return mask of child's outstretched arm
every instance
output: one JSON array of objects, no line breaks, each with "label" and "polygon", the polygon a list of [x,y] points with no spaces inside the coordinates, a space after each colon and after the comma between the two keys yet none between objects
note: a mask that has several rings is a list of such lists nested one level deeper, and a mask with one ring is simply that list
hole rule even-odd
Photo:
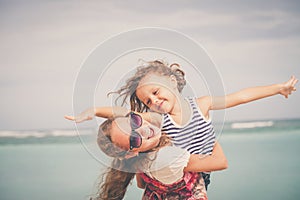
[{"label": "child's outstretched arm", "polygon": [[[111,107],[98,107],[90,108],[86,110],[75,116],[67,115],[64,116],[64,118],[69,120],[74,121],[77,123],[83,122],[88,120],[92,120],[95,116],[104,118],[119,117],[125,116],[131,111],[127,109],[127,108],[119,106],[115,106]],[[162,118],[162,117],[159,113],[151,112],[147,112],[141,113],[135,112],[142,116],[142,118],[150,123],[159,127],[161,126]]]},{"label": "child's outstretched arm", "polygon": [[75,116],[65,115],[64,117],[69,120],[75,121],[77,123],[84,122],[82,121],[92,120],[95,116],[105,118],[115,117],[120,116],[124,116],[129,113],[129,110],[124,107],[121,107],[116,106],[112,107],[100,107],[90,108],[86,110]]},{"label": "child's outstretched arm", "polygon": [[261,86],[249,88],[244,89],[239,91],[225,96],[219,97],[211,97],[207,96],[199,98],[198,100],[198,104],[202,105],[204,113],[206,113],[210,110],[216,110],[228,108],[243,104],[271,96],[279,94],[283,95],[286,99],[290,95],[291,95],[293,91],[297,91],[296,90],[295,86],[298,81],[295,77],[296,76],[292,76],[287,82],[265,86]]}]

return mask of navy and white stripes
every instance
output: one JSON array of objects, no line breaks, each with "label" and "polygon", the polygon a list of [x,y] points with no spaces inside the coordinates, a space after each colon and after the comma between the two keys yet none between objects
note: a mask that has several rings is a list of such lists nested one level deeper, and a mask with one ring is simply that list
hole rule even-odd
[{"label": "navy and white stripes", "polygon": [[194,98],[189,98],[187,99],[190,104],[192,111],[192,116],[189,122],[185,125],[181,127],[181,126],[176,125],[168,114],[164,114],[163,124],[162,131],[168,134],[173,139],[173,144],[187,150],[192,154],[211,154],[214,146],[215,140],[215,136],[213,127],[210,121],[205,120],[200,111],[196,102]]}]

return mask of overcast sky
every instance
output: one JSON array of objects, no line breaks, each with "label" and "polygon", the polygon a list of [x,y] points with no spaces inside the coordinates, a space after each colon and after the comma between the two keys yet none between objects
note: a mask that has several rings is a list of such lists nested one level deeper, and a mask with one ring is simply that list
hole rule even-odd
[{"label": "overcast sky", "polygon": [[[225,92],[230,93],[246,87],[284,82],[293,74],[300,78],[300,1],[287,0],[283,1],[271,0],[260,1],[256,0],[190,1],[91,1],[46,1],[42,0],[30,1],[0,0],[0,91],[1,97],[0,130],[9,130],[40,129],[59,128],[73,128],[73,124],[63,119],[63,115],[73,113],[72,105],[73,89],[77,75],[83,62],[98,45],[109,38],[122,32],[143,27],[159,27],[175,30],[188,36],[204,47],[218,68],[224,84]],[[226,120],[256,120],[274,118],[300,118],[300,95],[299,91],[287,100],[280,96],[270,98],[246,105],[226,110]],[[106,102],[97,101],[97,105],[101,105]]]}]

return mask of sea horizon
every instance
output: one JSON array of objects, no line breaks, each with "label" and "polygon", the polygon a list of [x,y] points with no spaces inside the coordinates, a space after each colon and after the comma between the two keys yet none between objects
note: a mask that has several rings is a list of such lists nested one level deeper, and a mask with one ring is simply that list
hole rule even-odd
[{"label": "sea horizon", "polygon": [[[221,132],[233,134],[234,133],[249,132],[255,132],[255,130],[261,131],[267,128],[276,128],[288,126],[292,124],[292,128],[300,128],[300,117],[298,118],[293,118],[271,119],[273,118],[267,119],[259,119],[255,120],[255,119],[248,120],[244,119],[240,120],[226,120],[223,122],[212,122],[217,132]],[[95,134],[97,131],[98,127],[86,127],[84,128],[63,128],[27,129],[14,130],[10,129],[0,129],[0,139],[8,138],[15,139],[40,138],[40,139],[44,138],[57,137],[66,138],[79,137],[77,136],[84,137],[88,137]],[[4,143],[0,141],[0,145]],[[285,122],[289,122],[286,125]]]}]

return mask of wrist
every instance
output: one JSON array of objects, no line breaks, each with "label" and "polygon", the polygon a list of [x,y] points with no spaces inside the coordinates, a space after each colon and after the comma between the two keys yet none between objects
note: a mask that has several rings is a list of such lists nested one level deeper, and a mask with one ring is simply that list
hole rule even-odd
[{"label": "wrist", "polygon": [[276,93],[277,94],[283,94],[284,88],[284,84],[282,83],[278,84],[275,85],[276,91],[275,89]]}]

